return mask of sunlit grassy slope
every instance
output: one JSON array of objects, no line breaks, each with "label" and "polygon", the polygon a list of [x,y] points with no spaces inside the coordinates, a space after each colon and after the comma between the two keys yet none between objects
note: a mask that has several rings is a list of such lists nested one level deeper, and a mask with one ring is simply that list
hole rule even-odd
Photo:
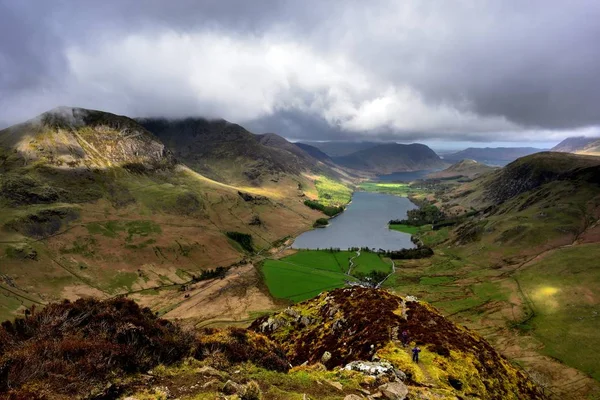
[{"label": "sunlit grassy slope", "polygon": [[[452,318],[477,329],[501,350],[526,366],[558,394],[571,398],[600,392],[599,384],[567,367],[573,367],[598,380],[600,351],[598,340],[600,298],[597,294],[600,272],[597,266],[599,229],[597,223],[600,205],[600,188],[594,180],[594,159],[574,160],[574,166],[558,154],[532,156],[530,160],[520,160],[506,172],[499,171],[442,194],[438,204],[445,209],[468,209],[481,206],[485,211],[456,226],[438,230],[422,229],[414,233],[426,244],[434,247],[435,254],[431,259],[402,261],[397,264],[398,272],[385,285],[400,294],[411,294],[430,302]],[[571,385],[572,391],[553,383],[562,378]],[[492,207],[495,195],[506,199]],[[542,357],[544,354],[561,361],[567,366]]]},{"label": "sunlit grassy slope", "polygon": [[352,194],[352,190],[346,185],[338,181],[329,178],[323,175],[321,175],[315,179],[314,183],[318,194],[318,201],[323,204],[329,206],[335,206],[344,205],[350,202]]},{"label": "sunlit grassy slope", "polygon": [[[104,171],[77,173],[43,168],[26,168],[18,174],[6,174],[0,177],[0,186],[8,181],[22,183],[18,190],[57,191],[62,201],[44,204],[16,204],[5,197],[0,204],[0,261],[5,279],[0,280],[0,319],[9,318],[22,307],[37,303],[43,306],[48,300],[92,295],[103,298],[129,292],[158,287],[169,289],[172,285],[184,283],[205,270],[236,263],[246,256],[224,233],[233,231],[251,234],[257,251],[270,245],[274,241],[310,228],[320,214],[303,205],[298,196],[297,183],[292,179],[284,178],[276,185],[253,188],[237,188],[209,180],[186,168],[180,167],[157,174],[138,174],[117,167]],[[241,190],[256,199],[246,201],[237,192]]]},{"label": "sunlit grassy slope", "polygon": [[411,186],[411,184],[405,183],[374,182],[364,182],[359,185],[359,189],[364,191],[371,192],[391,194],[406,197],[410,195],[418,194],[423,192],[423,190],[419,188]]}]

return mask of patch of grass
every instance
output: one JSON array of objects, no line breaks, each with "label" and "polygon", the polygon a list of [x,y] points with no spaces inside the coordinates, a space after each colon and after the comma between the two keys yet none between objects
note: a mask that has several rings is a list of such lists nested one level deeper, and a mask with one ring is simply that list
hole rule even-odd
[{"label": "patch of grass", "polygon": [[413,187],[408,183],[397,183],[375,182],[367,181],[369,182],[364,182],[359,185],[359,189],[365,191],[370,192],[390,194],[403,197],[408,197],[409,195],[413,195],[423,193],[423,190],[418,188]]},{"label": "patch of grass", "polygon": [[391,264],[385,263],[377,253],[365,252],[361,252],[360,256],[354,259],[354,267],[351,273],[356,275],[363,274],[368,274],[372,271],[375,271],[387,273],[391,272]]},{"label": "patch of grass", "polygon": [[402,224],[389,224],[389,229],[395,230],[401,232],[407,233],[413,235],[421,231],[421,227]]},{"label": "patch of grass", "polygon": [[362,252],[360,256],[354,259],[354,267],[351,272],[352,276],[346,275],[349,267],[349,259],[356,256],[356,252],[346,251],[312,250],[303,250],[278,260],[265,260],[262,267],[262,272],[266,283],[272,295],[276,298],[288,299],[296,302],[311,298],[326,290],[344,286],[349,281],[354,281],[358,277],[367,276],[371,273],[378,272],[385,275],[391,271],[391,264],[385,261],[376,253]]},{"label": "patch of grass", "polygon": [[107,290],[112,293],[120,293],[132,290],[133,285],[134,285],[138,278],[138,274],[133,272],[123,272],[119,271],[109,279],[105,280],[109,283],[106,287]]},{"label": "patch of grass", "polygon": [[189,280],[190,278],[190,274],[186,271],[182,269],[178,268],[176,271],[176,275],[181,279],[185,281]]},{"label": "patch of grass", "polygon": [[136,244],[133,244],[129,243],[125,244],[125,248],[130,249],[142,249],[148,246],[149,245],[156,243],[156,240],[151,238]]},{"label": "patch of grass", "polygon": [[316,188],[318,193],[319,202],[327,206],[335,206],[344,205],[350,202],[352,195],[352,190],[348,187],[338,181],[333,180],[325,176],[319,176],[314,182]]},{"label": "patch of grass", "polygon": [[420,285],[438,285],[450,282],[454,282],[455,278],[447,276],[437,276],[435,277],[422,277],[419,282]]},{"label": "patch of grass", "polygon": [[560,249],[515,275],[533,306],[536,316],[527,324],[531,327],[530,332],[544,344],[542,352],[586,373],[600,381],[600,365],[597,361],[600,357],[600,310],[598,306],[600,299],[597,288],[600,287],[600,278],[597,261],[600,257],[600,244],[589,244]]},{"label": "patch of grass", "polygon": [[128,234],[127,241],[130,241],[136,236],[146,237],[152,234],[160,234],[162,231],[160,225],[152,221],[148,220],[141,220],[139,221],[130,221],[125,224],[125,228]]},{"label": "patch of grass", "polygon": [[95,222],[89,223],[85,226],[90,234],[101,234],[107,237],[114,238],[118,237],[119,233],[125,230],[124,226],[117,221],[110,221],[103,223]]},{"label": "patch of grass", "polygon": [[292,255],[279,260],[265,260],[262,266],[262,273],[270,292],[275,298],[286,299],[296,302],[305,300],[314,297],[323,291],[345,286],[347,280],[353,279],[345,275],[345,268],[347,271],[347,263],[342,265],[340,261],[348,260],[350,252],[308,251],[300,251]]},{"label": "patch of grass", "polygon": [[447,227],[441,228],[438,230],[433,230],[428,226],[426,227],[421,227],[417,234],[419,239],[422,241],[425,246],[433,247],[438,245],[444,242],[449,239],[450,228]]}]

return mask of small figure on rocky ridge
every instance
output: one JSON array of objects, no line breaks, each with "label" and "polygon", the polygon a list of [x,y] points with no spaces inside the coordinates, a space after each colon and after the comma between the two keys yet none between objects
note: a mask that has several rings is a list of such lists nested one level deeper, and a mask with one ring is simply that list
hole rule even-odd
[{"label": "small figure on rocky ridge", "polygon": [[419,354],[421,351],[421,349],[416,345],[415,345],[412,350],[412,360],[417,363],[419,362]]}]

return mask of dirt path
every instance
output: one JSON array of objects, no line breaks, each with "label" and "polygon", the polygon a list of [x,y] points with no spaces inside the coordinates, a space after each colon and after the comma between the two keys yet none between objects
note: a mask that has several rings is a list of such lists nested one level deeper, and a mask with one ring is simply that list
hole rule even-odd
[{"label": "dirt path", "polygon": [[347,272],[346,275],[350,276],[352,268],[354,267],[354,259],[355,259],[361,255],[360,250],[357,250],[356,255],[350,258],[349,261],[349,267]]}]

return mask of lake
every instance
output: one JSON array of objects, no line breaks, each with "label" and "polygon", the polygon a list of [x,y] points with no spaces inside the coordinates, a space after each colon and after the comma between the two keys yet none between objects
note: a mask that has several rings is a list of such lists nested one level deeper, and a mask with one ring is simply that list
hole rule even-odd
[{"label": "lake", "polygon": [[412,235],[388,229],[388,221],[394,219],[402,219],[406,217],[406,212],[417,207],[406,198],[378,193],[357,192],[353,194],[352,202],[342,214],[330,220],[328,227],[317,229],[303,233],[293,243],[292,248],[299,249],[325,249],[330,247],[344,249],[355,247],[365,247],[388,250],[396,250],[415,247],[410,239]]}]

